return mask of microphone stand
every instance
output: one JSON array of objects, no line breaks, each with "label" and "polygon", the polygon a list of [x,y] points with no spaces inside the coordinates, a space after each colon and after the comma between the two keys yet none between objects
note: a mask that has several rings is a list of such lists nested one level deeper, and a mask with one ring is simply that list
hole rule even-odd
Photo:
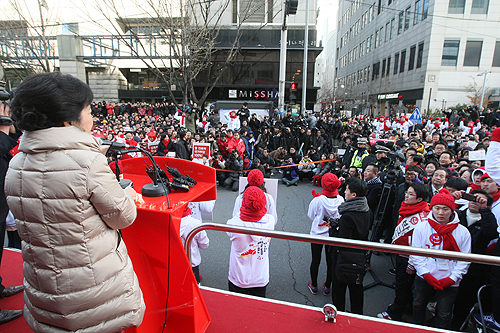
[{"label": "microphone stand", "polygon": [[112,150],[110,148],[112,156],[114,157],[115,163],[115,172],[116,178],[122,188],[125,189],[131,186],[132,182],[131,180],[127,179],[120,179],[120,177],[119,177],[121,173],[119,165],[118,156],[118,151]]},{"label": "microphone stand", "polygon": [[159,177],[158,167],[151,153],[146,150],[139,147],[132,149],[125,149],[117,151],[117,153],[124,154],[132,152],[140,152],[144,154],[148,157],[152,164],[154,173],[153,182],[144,185],[141,191],[142,195],[146,197],[159,197],[170,194],[170,189],[167,185],[163,183],[163,180],[159,185],[158,181]]}]

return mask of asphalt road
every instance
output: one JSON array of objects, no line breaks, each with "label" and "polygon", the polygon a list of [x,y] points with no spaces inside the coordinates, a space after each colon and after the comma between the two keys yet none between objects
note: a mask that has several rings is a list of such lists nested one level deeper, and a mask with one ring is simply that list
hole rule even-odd
[{"label": "asphalt road", "polygon": [[[318,283],[320,291],[317,295],[312,295],[307,286],[310,280],[309,267],[311,259],[311,252],[309,243],[276,239],[272,239],[269,250],[270,258],[270,282],[267,289],[267,298],[320,307],[327,303],[331,303],[331,296],[323,296],[321,287],[326,277],[326,263],[323,257],[318,278]],[[307,216],[308,205],[312,198],[311,190],[315,189],[319,191],[320,189],[307,182],[288,187],[283,184],[279,184],[277,206],[278,222],[275,229],[289,232],[309,234],[312,221]],[[200,271],[202,278],[202,285],[227,290],[228,286],[228,274],[230,247],[231,243],[226,233],[218,231],[207,231],[210,242],[209,248],[201,252],[202,260]],[[394,290],[378,285],[365,291],[364,315],[375,316],[380,312],[384,311],[394,298]],[[235,199],[238,193],[225,188],[218,187],[217,200],[214,209],[214,217],[213,222],[225,224],[232,214]],[[386,255],[376,256],[372,255],[372,268],[382,281],[392,284],[394,277],[387,272],[392,266],[391,257]],[[374,280],[367,274],[364,282],[365,286]],[[349,310],[351,306],[347,304],[345,309]],[[280,173],[273,176],[280,177]]]}]

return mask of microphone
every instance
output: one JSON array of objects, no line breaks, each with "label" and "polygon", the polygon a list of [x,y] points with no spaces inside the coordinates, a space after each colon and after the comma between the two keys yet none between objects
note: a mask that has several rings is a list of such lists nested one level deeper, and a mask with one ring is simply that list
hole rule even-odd
[{"label": "microphone", "polygon": [[110,146],[109,150],[110,149],[114,150],[129,149],[136,149],[139,147],[122,143],[105,140],[99,138],[99,143],[102,145]]}]

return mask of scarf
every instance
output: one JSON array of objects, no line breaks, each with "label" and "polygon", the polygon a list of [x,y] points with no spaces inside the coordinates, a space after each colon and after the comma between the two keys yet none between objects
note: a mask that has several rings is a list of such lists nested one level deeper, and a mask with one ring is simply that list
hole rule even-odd
[{"label": "scarf", "polygon": [[481,185],[479,184],[473,184],[475,183],[471,184],[469,187],[471,188],[471,190],[481,189]]},{"label": "scarf", "polygon": [[378,177],[372,179],[368,181],[366,181],[367,186],[368,185],[377,184],[382,184],[382,180],[381,182],[380,177],[376,176]]},{"label": "scarf", "polygon": [[420,212],[429,212],[430,210],[428,203],[426,201],[422,201],[419,203],[413,205],[409,205],[405,202],[403,201],[400,208],[399,213],[398,224],[405,218],[412,215],[416,214]]},{"label": "scarf", "polygon": [[440,127],[441,123],[439,122],[434,122],[434,126],[436,130],[437,129]]},{"label": "scarf", "polygon": [[[430,225],[443,240],[443,250],[446,250],[460,252],[460,250],[452,233],[458,226],[458,223],[449,223],[444,225],[437,222],[429,218],[428,222]],[[431,237],[432,239],[432,234]]]},{"label": "scarf", "polygon": [[471,135],[469,134],[474,134],[474,124],[468,126],[469,131],[468,134]]},{"label": "scarf", "polygon": [[500,199],[500,189],[498,192],[492,195],[494,199],[494,203],[495,202]]},{"label": "scarf", "polygon": [[384,124],[384,131],[387,132],[391,129],[387,124],[387,123],[385,120],[383,124]]},{"label": "scarf", "polygon": [[351,211],[363,212],[367,212],[369,211],[369,207],[367,203],[366,197],[355,197],[343,202],[338,208],[338,211],[341,215],[346,212]]},{"label": "scarf", "polygon": [[182,114],[181,122],[181,126],[185,125],[185,114]]}]

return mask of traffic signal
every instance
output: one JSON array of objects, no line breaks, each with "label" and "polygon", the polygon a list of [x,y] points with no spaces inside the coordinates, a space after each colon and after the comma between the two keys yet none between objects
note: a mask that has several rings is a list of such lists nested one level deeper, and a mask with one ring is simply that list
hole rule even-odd
[{"label": "traffic signal", "polygon": [[297,83],[292,82],[291,85],[291,91],[296,91],[296,87],[297,89],[296,84]]},{"label": "traffic signal", "polygon": [[286,3],[286,13],[289,15],[295,15],[297,12],[298,4],[298,0],[288,0]]}]

